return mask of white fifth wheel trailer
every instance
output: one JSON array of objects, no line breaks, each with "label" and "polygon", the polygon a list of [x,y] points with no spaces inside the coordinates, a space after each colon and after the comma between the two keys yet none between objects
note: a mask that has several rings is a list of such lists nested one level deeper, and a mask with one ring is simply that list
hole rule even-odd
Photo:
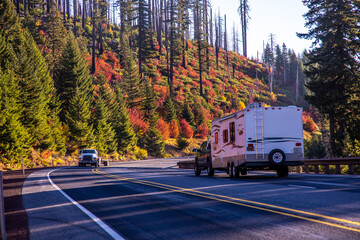
[{"label": "white fifth wheel trailer", "polygon": [[209,176],[213,175],[215,170],[226,170],[231,177],[237,177],[239,174],[246,175],[248,170],[254,170],[263,169],[276,170],[279,177],[286,177],[288,174],[288,166],[297,166],[301,165],[304,158],[303,135],[302,108],[294,106],[280,107],[265,107],[260,103],[254,103],[248,105],[246,109],[212,121],[211,126],[211,137],[207,143],[200,149],[195,162],[195,174],[199,175],[201,171],[207,169]]}]

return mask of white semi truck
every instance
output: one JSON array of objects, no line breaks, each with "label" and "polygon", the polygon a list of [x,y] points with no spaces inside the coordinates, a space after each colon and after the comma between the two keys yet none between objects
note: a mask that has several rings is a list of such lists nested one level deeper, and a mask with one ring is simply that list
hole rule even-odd
[{"label": "white semi truck", "polygon": [[241,174],[246,175],[248,170],[276,170],[279,177],[284,177],[288,176],[288,166],[298,166],[303,164],[304,155],[303,138],[302,108],[294,106],[280,107],[264,107],[262,103],[254,103],[248,105],[246,109],[212,121],[211,126],[211,136],[208,142],[204,143],[201,147],[195,159],[195,174],[199,175],[201,171],[207,169],[208,175],[212,176],[215,170],[222,170],[227,172],[232,177],[237,177]]}]

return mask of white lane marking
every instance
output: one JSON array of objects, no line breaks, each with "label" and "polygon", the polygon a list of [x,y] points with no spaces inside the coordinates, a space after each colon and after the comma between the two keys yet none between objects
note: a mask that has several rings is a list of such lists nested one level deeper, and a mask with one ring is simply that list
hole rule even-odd
[{"label": "white lane marking", "polygon": [[302,181],[302,182],[315,184],[316,186],[316,184],[321,185],[337,186],[346,187],[353,187],[351,188],[358,187],[350,184],[345,184],[333,183],[323,182],[307,181]]},{"label": "white lane marking", "polygon": [[55,189],[57,190],[64,196],[73,204],[77,207],[89,217],[97,224],[114,239],[117,240],[126,240],[122,237],[112,229],[105,223],[89,211],[80,204],[73,199],[69,196],[63,191],[51,180],[50,175],[53,172],[57,170],[58,169],[56,169],[47,173],[47,176],[48,180]]},{"label": "white lane marking", "polygon": [[287,185],[291,187],[296,187],[310,189],[316,189],[316,187],[312,187],[299,185]]}]

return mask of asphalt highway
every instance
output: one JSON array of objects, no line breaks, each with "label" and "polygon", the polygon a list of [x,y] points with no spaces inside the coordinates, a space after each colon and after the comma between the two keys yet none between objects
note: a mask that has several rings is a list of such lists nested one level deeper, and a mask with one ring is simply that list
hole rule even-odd
[{"label": "asphalt highway", "polygon": [[257,172],[231,180],[225,173],[215,172],[215,177],[208,177],[204,171],[201,176],[195,176],[193,171],[175,168],[177,159],[155,160],[118,164],[100,168],[81,167],[60,168],[50,173],[46,170],[39,171],[25,182],[23,191],[24,205],[27,209],[31,239],[185,239],[360,239],[360,176],[299,174],[290,174],[288,178],[278,178],[274,172]]}]

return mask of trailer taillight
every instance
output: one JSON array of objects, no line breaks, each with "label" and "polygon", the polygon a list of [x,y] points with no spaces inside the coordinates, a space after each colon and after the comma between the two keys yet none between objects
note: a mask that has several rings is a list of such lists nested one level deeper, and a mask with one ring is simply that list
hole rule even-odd
[{"label": "trailer taillight", "polygon": [[254,148],[254,144],[248,144],[247,149],[247,151],[254,151],[255,149]]},{"label": "trailer taillight", "polygon": [[299,143],[296,143],[296,146],[301,146],[303,144]]}]

